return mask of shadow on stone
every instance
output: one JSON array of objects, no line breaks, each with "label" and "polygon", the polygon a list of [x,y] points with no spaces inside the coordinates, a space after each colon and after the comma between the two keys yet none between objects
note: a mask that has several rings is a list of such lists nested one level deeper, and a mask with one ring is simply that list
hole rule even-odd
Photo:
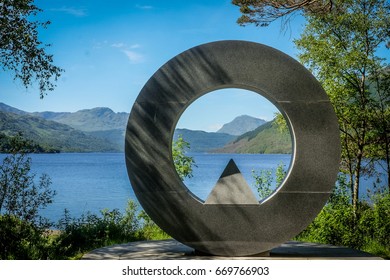
[{"label": "shadow on stone", "polygon": [[366,260],[378,260],[382,259],[365,252],[345,247],[321,244],[292,241],[287,242],[267,252],[256,255],[239,257],[234,257],[216,256],[197,251],[172,239],[170,240],[148,241],[131,242],[131,243],[117,245],[96,249],[86,254],[81,258],[84,260],[140,260],[146,259],[153,260],[170,260],[174,259],[181,260],[204,259],[242,259],[255,260],[260,259],[291,260],[318,259],[339,260],[343,259]]}]

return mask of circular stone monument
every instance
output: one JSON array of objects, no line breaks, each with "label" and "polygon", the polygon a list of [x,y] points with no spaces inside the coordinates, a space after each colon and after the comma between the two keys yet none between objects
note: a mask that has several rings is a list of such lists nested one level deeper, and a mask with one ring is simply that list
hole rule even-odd
[{"label": "circular stone monument", "polygon": [[[337,177],[340,157],[340,142],[337,118],[326,94],[316,79],[298,62],[281,52],[264,45],[242,41],[220,41],[197,46],[178,55],[166,63],[150,78],[141,91],[132,108],[127,127],[125,149],[127,168],[132,187],[141,205],[156,224],[178,241],[204,253],[229,256],[241,256],[258,254],[272,249],[290,239],[299,233],[315,218],[326,202],[331,192]],[[185,186],[176,172],[173,162],[171,148],[174,130],[181,115],[190,104],[200,97],[212,91],[223,88],[239,88],[253,91],[265,97],[275,105],[285,117],[291,133],[293,145],[293,153],[289,171],[283,183],[273,195],[261,202],[255,201],[245,193],[246,187],[234,163],[229,163],[209,198],[205,201],[200,200]],[[237,194],[244,193],[243,197],[237,200],[230,190]]]}]

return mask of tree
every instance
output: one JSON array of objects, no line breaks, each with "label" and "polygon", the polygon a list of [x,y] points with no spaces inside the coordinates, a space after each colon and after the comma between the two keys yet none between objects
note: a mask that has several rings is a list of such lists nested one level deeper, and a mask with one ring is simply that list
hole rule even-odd
[{"label": "tree", "polygon": [[386,65],[383,58],[377,56],[377,50],[390,39],[390,7],[387,1],[379,0],[374,1],[360,0],[358,1],[344,1],[345,9],[343,13],[307,17],[308,23],[300,39],[294,41],[300,51],[299,57],[302,62],[308,66],[321,82],[332,102],[339,120],[342,144],[342,171],[349,175],[352,192],[352,201],[355,212],[359,198],[360,178],[363,173],[369,174],[374,171],[372,152],[378,149],[383,143],[377,139],[383,139],[383,112],[389,111],[389,103],[383,102],[385,97],[388,101],[390,92],[378,91],[390,77],[380,77]]},{"label": "tree", "polygon": [[19,136],[13,137],[11,144],[12,145],[11,154],[5,157],[0,168],[0,259],[29,259],[44,258],[44,252],[41,247],[48,243],[44,241],[44,231],[50,227],[51,223],[39,214],[39,210],[44,208],[52,202],[55,192],[50,189],[51,181],[49,177],[45,174],[41,175],[38,184],[35,179],[35,174],[31,173],[31,158],[28,157],[26,147],[30,144]]},{"label": "tree", "polygon": [[186,150],[190,148],[190,144],[183,139],[182,135],[179,135],[176,141],[173,141],[172,146],[172,155],[175,167],[178,174],[183,181],[186,177],[192,177],[193,167],[194,166],[196,166],[195,163],[194,159],[191,157],[186,155]]},{"label": "tree", "polygon": [[282,1],[278,0],[232,0],[233,4],[240,7],[240,11],[243,15],[236,21],[241,25],[254,24],[257,26],[267,26],[272,22],[280,18],[287,18],[287,20],[296,12],[302,12],[306,14],[326,14],[332,12],[339,12],[341,7],[335,3],[339,1],[327,0],[286,0]]},{"label": "tree", "polygon": [[[262,169],[258,171],[252,169],[252,176],[254,180],[254,186],[257,190],[260,200],[263,200],[270,196],[281,184],[285,178],[287,174],[286,165],[281,161],[277,166],[276,170],[266,169]],[[274,190],[272,187],[273,182],[275,177],[276,184]],[[273,176],[273,172],[274,174],[276,176]]]},{"label": "tree", "polygon": [[370,150],[370,156],[374,158],[378,164],[387,175],[388,189],[390,193],[390,68],[387,67],[374,75],[372,90],[373,90],[377,93],[375,97],[376,102],[376,106],[375,111],[378,117],[374,119],[375,123],[374,127],[377,138],[378,143],[375,148]]},{"label": "tree", "polygon": [[33,19],[42,10],[33,4],[33,0],[0,0],[0,64],[3,71],[9,70],[14,72],[14,79],[20,80],[26,88],[37,82],[39,83],[40,97],[43,98],[47,91],[52,91],[55,87],[54,83],[60,76],[63,70],[53,64],[53,56],[46,53],[45,49],[51,45],[45,44],[44,46],[38,38],[38,29],[47,27],[50,23],[49,21],[45,22],[41,22]]}]

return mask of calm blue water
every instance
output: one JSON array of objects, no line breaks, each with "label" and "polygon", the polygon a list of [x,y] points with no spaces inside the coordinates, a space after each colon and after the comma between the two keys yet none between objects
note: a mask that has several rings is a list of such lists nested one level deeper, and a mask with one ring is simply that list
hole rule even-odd
[{"label": "calm blue water", "polygon": [[[188,155],[194,156],[196,166],[193,170],[194,178],[185,179],[184,183],[189,189],[201,199],[205,200],[212,189],[215,185],[230,159],[234,160],[237,166],[248,183],[252,188],[255,194],[258,193],[254,187],[254,180],[252,174],[252,170],[268,169],[274,171],[279,163],[283,163],[288,168],[290,164],[291,155],[263,154],[191,154]],[[276,187],[274,182],[273,187]]]},{"label": "calm blue water", "polygon": [[[32,154],[32,170],[37,174],[36,179],[43,173],[47,173],[52,181],[52,188],[56,190],[57,194],[54,199],[54,203],[42,211],[43,215],[53,221],[58,221],[63,214],[65,208],[69,209],[72,216],[77,217],[89,211],[95,213],[104,208],[124,210],[128,199],[136,200],[129,181],[125,165],[124,154],[120,153],[63,153],[59,154]],[[254,185],[251,174],[251,169],[274,169],[282,161],[288,168],[290,161],[290,155],[281,155],[213,154],[190,154],[195,160],[197,167],[193,170],[194,177],[185,180],[185,184],[195,195],[204,200],[214,186],[229,160],[233,158],[250,186]],[[365,186],[372,186],[372,182],[366,182]],[[0,162],[6,156],[0,154]]]}]

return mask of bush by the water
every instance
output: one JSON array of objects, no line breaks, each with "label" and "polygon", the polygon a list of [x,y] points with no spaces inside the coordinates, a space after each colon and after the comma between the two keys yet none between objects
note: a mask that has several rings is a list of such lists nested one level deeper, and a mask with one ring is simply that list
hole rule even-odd
[{"label": "bush by the water", "polygon": [[32,223],[22,220],[16,216],[8,215],[0,215],[0,259],[4,260],[23,259],[46,259],[49,257],[50,245],[49,239],[43,230]]},{"label": "bush by the water", "polygon": [[129,200],[124,215],[117,209],[111,210],[105,209],[101,211],[99,215],[89,213],[78,218],[71,218],[69,212],[65,210],[64,217],[58,222],[59,233],[53,237],[51,248],[51,258],[56,259],[77,258],[89,251],[98,248],[115,244],[127,243],[132,241],[170,238],[155,224],[154,224],[144,211],[138,211],[138,206],[134,201]]},{"label": "bush by the water", "polygon": [[336,187],[328,202],[312,223],[301,233],[296,238],[297,240],[310,242],[314,242],[344,246],[362,250],[385,258],[390,258],[390,193],[386,191],[376,193],[371,196],[368,201],[360,201],[355,212],[351,202],[351,195],[346,186],[339,179],[339,183]]},{"label": "bush by the water", "polygon": [[115,244],[126,243],[133,241],[146,240],[166,239],[170,237],[159,228],[148,216],[143,210],[139,211],[137,204],[133,201],[129,199],[127,208],[124,214],[117,209],[112,210],[104,209],[98,214],[87,213],[78,218],[71,217],[69,211],[65,210],[63,217],[58,223],[56,230],[43,230],[14,216],[0,215],[0,259],[66,259],[79,258],[85,253],[94,249]]}]

